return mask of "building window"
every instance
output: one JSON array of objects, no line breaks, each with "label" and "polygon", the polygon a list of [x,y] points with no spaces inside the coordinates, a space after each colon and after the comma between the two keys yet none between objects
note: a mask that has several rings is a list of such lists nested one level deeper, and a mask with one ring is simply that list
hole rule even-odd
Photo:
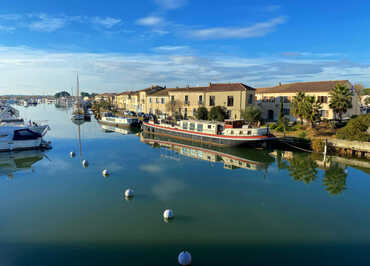
[{"label": "building window", "polygon": [[203,104],[203,97],[201,94],[198,98],[198,104],[201,105]]},{"label": "building window", "polygon": [[187,108],[184,108],[184,116],[187,117]]},{"label": "building window", "polygon": [[189,104],[188,95],[185,95],[185,104]]},{"label": "building window", "polygon": [[159,98],[156,98],[156,103],[159,103]]},{"label": "building window", "polygon": [[248,98],[248,104],[252,104],[253,102],[253,96],[251,93]]},{"label": "building window", "polygon": [[209,100],[209,104],[210,106],[214,106],[215,104],[215,96],[210,96]]},{"label": "building window", "polygon": [[328,97],[326,96],[318,96],[317,99],[318,102],[321,103],[328,103]]},{"label": "building window", "polygon": [[152,98],[150,96],[149,101],[151,104],[152,102]]},{"label": "building window", "polygon": [[161,98],[161,104],[164,104],[165,103],[165,99],[163,98]]},{"label": "building window", "polygon": [[174,102],[175,101],[174,96],[171,96],[171,102]]},{"label": "building window", "polygon": [[187,122],[183,122],[183,129],[187,129],[188,127],[188,123]]},{"label": "building window", "polygon": [[202,132],[203,130],[203,124],[197,124],[197,131]]},{"label": "building window", "polygon": [[290,109],[288,108],[283,108],[283,115],[289,115],[290,113]]},{"label": "building window", "polygon": [[197,114],[197,109],[195,108],[193,108],[193,116],[196,116]]},{"label": "building window", "polygon": [[189,129],[191,130],[195,130],[195,123],[190,123],[190,125]]},{"label": "building window", "polygon": [[321,110],[321,116],[324,117],[328,117],[329,115],[329,111],[327,110]]},{"label": "building window", "polygon": [[180,107],[178,110],[179,114],[181,114],[181,110],[182,111]]},{"label": "building window", "polygon": [[234,100],[233,96],[228,96],[227,99],[227,106],[229,106],[229,107],[234,105]]}]

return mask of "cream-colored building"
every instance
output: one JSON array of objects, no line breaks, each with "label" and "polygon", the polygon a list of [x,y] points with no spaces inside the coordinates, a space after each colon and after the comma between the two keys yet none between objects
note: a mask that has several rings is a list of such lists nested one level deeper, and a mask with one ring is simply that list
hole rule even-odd
[{"label": "cream-colored building", "polygon": [[[292,115],[290,111],[292,101],[298,92],[304,92],[306,95],[315,97],[315,101],[319,101],[322,105],[321,116],[322,120],[334,120],[334,111],[329,107],[330,99],[330,91],[339,83],[351,88],[354,86],[347,80],[338,80],[334,81],[306,82],[291,83],[289,84],[279,84],[278,86],[265,88],[258,88],[256,91],[256,95],[257,105],[263,110],[262,117],[269,121],[277,121],[280,109],[280,101],[283,101],[283,113],[292,121],[297,120]],[[360,114],[360,105],[356,93],[353,93],[352,102],[352,107],[343,116],[343,118],[350,118],[351,116]]]},{"label": "cream-colored building", "polygon": [[209,110],[215,106],[220,106],[225,107],[229,114],[230,118],[236,119],[240,119],[242,110],[244,110],[248,106],[255,105],[255,89],[241,83],[217,84],[210,83],[208,87],[196,87],[174,88],[163,88],[157,87],[156,91],[146,94],[146,98],[140,96],[143,106],[144,112],[148,113],[174,115],[176,113],[180,114],[185,117],[195,117],[199,107],[205,107]]},{"label": "cream-colored building", "polygon": [[102,93],[104,94],[99,94],[95,96],[94,100],[98,102],[102,101],[106,101],[112,103],[113,105],[117,105],[116,95],[117,96],[115,93]]}]

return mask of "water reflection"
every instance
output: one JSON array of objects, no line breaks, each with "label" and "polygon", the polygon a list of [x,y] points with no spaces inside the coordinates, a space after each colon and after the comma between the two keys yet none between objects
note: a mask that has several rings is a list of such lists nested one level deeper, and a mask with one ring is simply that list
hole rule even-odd
[{"label": "water reflection", "polygon": [[[154,148],[161,148],[170,150],[176,152],[176,154],[187,157],[207,161],[213,163],[223,163],[225,169],[233,170],[233,169],[260,170],[267,169],[269,165],[274,161],[272,157],[268,155],[268,153],[262,150],[245,149],[235,148],[221,148],[192,143],[188,141],[182,141],[162,136],[150,134],[142,132],[140,136],[141,142],[151,145]],[[168,159],[172,159],[178,161],[182,159],[181,157],[175,155],[167,154],[162,156]]]},{"label": "water reflection", "polygon": [[37,162],[43,159],[44,155],[43,151],[37,150],[31,150],[29,151],[23,151],[8,153],[0,153],[0,175],[4,176],[8,176],[10,178],[14,178],[14,173],[18,171],[31,169],[33,171],[32,166]]},{"label": "water reflection", "polygon": [[347,174],[346,165],[335,161],[330,158],[324,161],[323,161],[321,157],[314,154],[288,151],[276,151],[270,154],[274,156],[275,155],[278,169],[285,169],[289,171],[289,173],[293,180],[309,184],[317,180],[318,176],[318,169],[322,168],[324,171],[324,176],[322,183],[326,190],[332,195],[340,195],[346,188],[346,184]]},{"label": "water reflection", "polygon": [[332,163],[331,163],[329,168],[325,172],[325,176],[323,180],[323,183],[326,188],[326,192],[327,191],[332,195],[337,195],[343,192],[346,188],[347,170],[346,172],[345,166],[340,164],[341,163],[334,162]]},{"label": "water reflection", "polygon": [[130,129],[126,129],[112,126],[108,125],[100,124],[101,127],[105,133],[118,133],[123,135],[134,134],[138,133],[138,130]]}]

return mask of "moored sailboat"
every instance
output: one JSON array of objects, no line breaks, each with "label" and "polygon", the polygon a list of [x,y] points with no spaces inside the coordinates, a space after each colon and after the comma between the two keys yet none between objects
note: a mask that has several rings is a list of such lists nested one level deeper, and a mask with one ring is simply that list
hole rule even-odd
[{"label": "moored sailboat", "polygon": [[77,91],[76,97],[76,101],[74,107],[73,113],[72,116],[72,120],[75,121],[84,121],[84,112],[82,108],[81,109],[81,104],[79,96],[79,78],[77,73],[77,86],[76,93]]}]

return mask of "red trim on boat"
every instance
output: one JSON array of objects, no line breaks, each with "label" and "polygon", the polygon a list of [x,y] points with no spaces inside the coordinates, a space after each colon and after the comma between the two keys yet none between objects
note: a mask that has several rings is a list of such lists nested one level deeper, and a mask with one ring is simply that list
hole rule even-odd
[{"label": "red trim on boat", "polygon": [[211,134],[196,132],[194,132],[186,130],[173,128],[163,127],[165,126],[156,125],[145,122],[143,124],[151,127],[160,128],[170,131],[175,131],[190,134],[204,136],[206,136],[221,139],[228,139],[247,140],[266,139],[272,138],[270,137],[272,136],[245,136],[247,137],[241,136],[230,136]]}]

